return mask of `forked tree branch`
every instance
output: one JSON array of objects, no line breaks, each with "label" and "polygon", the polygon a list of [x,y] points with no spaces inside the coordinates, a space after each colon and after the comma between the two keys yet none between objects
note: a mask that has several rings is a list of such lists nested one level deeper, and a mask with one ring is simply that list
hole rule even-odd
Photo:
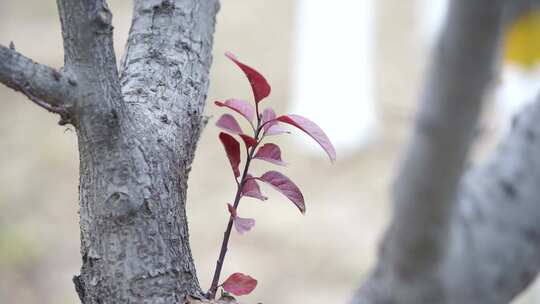
[{"label": "forked tree branch", "polygon": [[[134,11],[121,84],[114,54],[112,16],[105,0],[57,0],[64,45],[64,73],[77,81],[77,89],[71,117],[77,131],[80,160],[80,213],[82,266],[80,274],[73,279],[81,301],[85,304],[106,303],[184,303],[187,296],[202,297],[189,245],[187,223],[185,211],[187,180],[199,135],[203,126],[203,112],[208,86],[215,17],[218,7],[218,0],[134,0]],[[35,78],[29,77],[30,88],[40,88],[37,92],[45,92],[50,88],[34,85]],[[0,56],[0,66],[6,63]],[[43,85],[40,77],[38,84]]]},{"label": "forked tree branch", "polygon": [[76,83],[74,79],[65,73],[35,62],[11,48],[0,45],[0,82],[16,91],[21,92],[38,105],[52,112],[60,114],[66,113],[73,102],[76,91]]}]

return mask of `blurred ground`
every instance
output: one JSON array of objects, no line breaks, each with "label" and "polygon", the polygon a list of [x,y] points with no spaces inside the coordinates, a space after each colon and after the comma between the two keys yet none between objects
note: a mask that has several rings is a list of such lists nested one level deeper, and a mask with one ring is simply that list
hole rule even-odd
[{"label": "blurred ground", "polygon": [[[257,225],[253,232],[241,237],[234,234],[224,270],[225,275],[234,271],[246,272],[259,279],[259,285],[252,295],[242,299],[247,303],[345,303],[367,272],[374,259],[377,242],[389,217],[387,190],[410,122],[425,60],[425,49],[414,38],[411,8],[408,1],[380,1],[377,16],[376,103],[381,124],[378,136],[371,145],[346,158],[338,158],[336,165],[330,165],[321,151],[320,157],[313,157],[286,137],[278,140],[285,147],[284,158],[291,165],[284,171],[304,190],[308,211],[303,217],[291,204],[268,188],[262,189],[271,199],[264,203],[247,199],[242,204],[241,215],[257,218]],[[77,212],[78,158],[74,130],[56,125],[57,119],[5,87],[0,87],[0,287],[0,303],[32,303],[49,304],[78,303],[71,280],[80,268],[78,216]],[[220,98],[237,97],[249,98],[250,92],[243,75],[221,55],[229,49],[265,73],[274,90],[268,102],[281,112],[286,108],[290,91],[291,31],[294,13],[294,1],[224,0],[218,20],[209,101]],[[188,213],[193,251],[202,288],[208,288],[227,216],[224,205],[232,199],[234,188],[228,163],[218,142],[216,129],[211,122],[202,135],[190,181]],[[59,68],[63,59],[59,25],[54,1],[28,0],[0,0],[0,43],[6,45],[13,40],[18,50],[37,61]],[[130,1],[109,1],[114,17],[116,48],[121,55],[130,22]],[[520,303],[533,303],[532,297],[524,296]],[[207,113],[214,116],[218,111],[209,105]],[[257,162],[258,172],[269,167]]]}]

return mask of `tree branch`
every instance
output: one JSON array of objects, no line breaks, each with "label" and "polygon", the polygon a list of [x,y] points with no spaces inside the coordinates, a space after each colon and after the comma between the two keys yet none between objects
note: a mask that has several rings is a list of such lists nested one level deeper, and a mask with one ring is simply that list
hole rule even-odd
[{"label": "tree branch", "polygon": [[[199,126],[205,103],[206,95],[199,92],[206,92],[209,84],[208,74],[212,61],[212,46],[215,19],[219,6],[219,0],[195,1],[165,0],[134,0],[133,20],[126,47],[126,51],[121,66],[121,74],[122,90],[127,103],[139,104],[141,99],[156,106],[171,109],[169,119],[190,121],[194,118]],[[177,93],[181,91],[180,100]]]},{"label": "tree branch", "polygon": [[395,205],[394,217],[381,247],[379,261],[376,270],[360,291],[354,303],[459,303],[446,298],[445,279],[439,271],[445,261],[446,253],[450,248],[449,237],[457,191],[484,97],[494,76],[502,30],[506,2],[502,0],[452,0],[445,27],[434,54],[412,139],[407,149],[393,188],[393,198]]},{"label": "tree branch", "polygon": [[495,61],[501,35],[502,2],[489,0],[459,0],[452,3],[444,32],[435,53],[412,140],[406,152],[404,161],[394,184],[395,218],[389,233],[398,255],[389,259],[406,275],[431,270],[444,251],[448,232],[448,225],[455,197],[481,107],[481,103],[495,74]]},{"label": "tree branch", "polygon": [[14,90],[22,93],[35,103],[51,112],[66,115],[70,106],[74,101],[74,97],[76,89],[76,82],[69,76],[65,73],[35,62],[21,54],[10,48],[0,45],[0,82]]},{"label": "tree branch", "polygon": [[[122,103],[122,98],[113,44],[113,36],[112,15],[105,0],[57,0],[58,9],[61,23],[64,48],[64,54],[65,70],[76,78],[80,88],[79,100],[74,111],[75,121],[78,125],[81,118],[94,118],[95,126],[85,125],[85,127],[97,131],[103,127],[102,119],[111,115],[115,106]],[[111,136],[110,131],[104,130],[99,136]]]}]

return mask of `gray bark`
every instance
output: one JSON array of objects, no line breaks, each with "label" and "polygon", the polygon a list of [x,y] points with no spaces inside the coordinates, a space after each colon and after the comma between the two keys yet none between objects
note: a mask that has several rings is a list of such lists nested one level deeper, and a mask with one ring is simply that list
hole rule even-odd
[{"label": "gray bark", "polygon": [[540,177],[540,132],[540,99],[526,109],[516,118],[512,129],[489,160],[463,175],[468,154],[485,94],[494,75],[503,26],[526,11],[532,1],[476,0],[453,0],[451,4],[444,31],[435,50],[414,132],[394,185],[393,199],[395,204],[393,220],[381,245],[378,263],[370,276],[358,291],[352,303],[440,303],[445,304],[508,303],[531,283],[540,269],[540,212],[538,204]]},{"label": "gray bark", "polygon": [[203,113],[208,85],[215,17],[219,6],[217,0],[134,0],[133,21],[120,77],[117,68],[112,39],[112,15],[104,0],[57,0],[64,43],[65,65],[61,72],[37,64],[8,48],[0,47],[0,82],[23,93],[47,109],[63,115],[63,122],[69,122],[76,126],[80,156],[80,214],[82,266],[80,275],[73,279],[82,303],[184,303],[187,296],[200,297],[202,293],[197,278],[190,249],[187,222],[185,212],[187,180],[199,135],[204,124]]},{"label": "gray bark", "polygon": [[67,123],[77,90],[75,80],[66,73],[35,62],[16,51],[12,42],[10,48],[0,45],[0,82],[16,91],[20,92],[38,105],[46,109],[51,112],[60,114],[63,117],[61,123]]}]

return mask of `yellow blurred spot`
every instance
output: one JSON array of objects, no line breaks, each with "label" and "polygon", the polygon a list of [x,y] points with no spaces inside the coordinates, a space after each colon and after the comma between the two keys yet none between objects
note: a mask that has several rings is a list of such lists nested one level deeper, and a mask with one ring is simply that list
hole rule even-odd
[{"label": "yellow blurred spot", "polygon": [[504,44],[504,58],[506,63],[515,64],[525,68],[533,68],[540,60],[540,10],[536,10],[519,18],[515,23],[511,25],[506,34]]}]

